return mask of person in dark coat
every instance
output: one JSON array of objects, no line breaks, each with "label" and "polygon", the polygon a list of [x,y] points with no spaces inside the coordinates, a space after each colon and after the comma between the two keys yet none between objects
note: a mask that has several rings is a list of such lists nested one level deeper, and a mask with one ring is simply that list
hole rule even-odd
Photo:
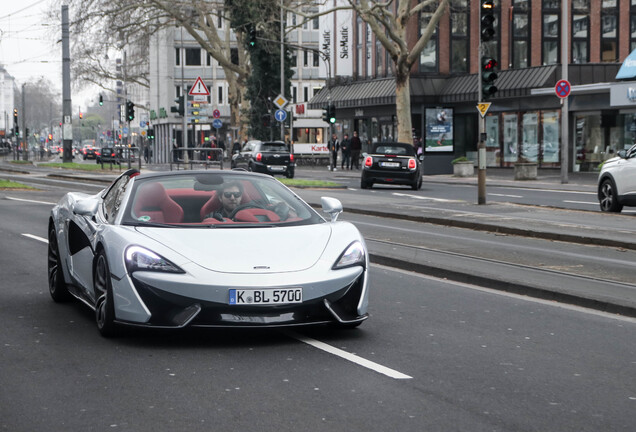
[{"label": "person in dark coat", "polygon": [[350,169],[351,159],[351,142],[347,133],[345,133],[342,141],[340,146],[342,154],[341,170],[345,168]]},{"label": "person in dark coat", "polygon": [[354,134],[351,140],[351,168],[355,167],[356,169],[360,169],[360,161],[359,161],[361,149],[362,149],[362,144],[357,131],[354,131],[353,134]]},{"label": "person in dark coat", "polygon": [[329,142],[329,148],[331,155],[332,162],[329,169],[333,171],[336,170],[337,162],[337,155],[340,148],[340,143],[338,139],[336,134],[332,134],[332,138]]}]

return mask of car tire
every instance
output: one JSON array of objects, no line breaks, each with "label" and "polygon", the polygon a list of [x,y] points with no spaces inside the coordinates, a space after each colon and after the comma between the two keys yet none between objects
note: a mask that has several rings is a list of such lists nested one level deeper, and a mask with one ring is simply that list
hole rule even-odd
[{"label": "car tire", "polygon": [[54,301],[59,303],[68,301],[71,299],[71,295],[68,289],[62,270],[58,244],[54,225],[51,224],[48,237],[48,261],[47,259],[48,277],[49,293]]},{"label": "car tire", "polygon": [[417,180],[411,185],[413,191],[414,190],[420,190],[422,185],[422,178],[420,175]]},{"label": "car tire", "polygon": [[109,266],[104,251],[100,251],[96,259],[93,278],[95,291],[97,298],[95,309],[95,315],[97,327],[100,333],[104,337],[114,337],[117,333],[117,328],[115,322],[114,304],[111,280]]},{"label": "car tire", "polygon": [[606,212],[621,212],[623,207],[618,201],[616,194],[616,189],[614,183],[611,179],[607,178],[608,179],[603,180],[599,189],[598,196],[601,211]]},{"label": "car tire", "polygon": [[373,183],[362,179],[361,182],[361,189],[367,189],[372,187]]},{"label": "car tire", "polygon": [[291,179],[294,178],[294,171],[287,171],[286,173],[286,177]]}]

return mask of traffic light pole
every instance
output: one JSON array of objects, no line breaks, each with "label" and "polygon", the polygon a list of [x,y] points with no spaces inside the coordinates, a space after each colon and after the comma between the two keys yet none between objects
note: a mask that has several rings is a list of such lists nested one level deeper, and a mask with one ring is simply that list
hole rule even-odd
[{"label": "traffic light pole", "polygon": [[[485,115],[479,115],[479,139],[477,147],[478,151],[478,172],[477,176],[478,190],[478,204],[482,205],[486,204],[486,152],[485,139]],[[483,102],[482,73],[482,58],[483,54],[482,39],[480,35],[478,51],[478,81],[477,85],[478,89],[478,99],[479,103]],[[481,15],[482,9],[480,6],[479,18],[480,26],[481,24],[482,16]]]}]

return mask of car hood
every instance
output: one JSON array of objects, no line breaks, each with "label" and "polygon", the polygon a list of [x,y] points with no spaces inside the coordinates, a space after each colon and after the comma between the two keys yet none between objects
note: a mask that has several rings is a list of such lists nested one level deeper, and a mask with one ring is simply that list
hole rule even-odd
[{"label": "car hood", "polygon": [[210,270],[229,273],[271,273],[301,271],[310,268],[319,260],[331,238],[331,227],[327,223],[321,224],[286,227],[248,228],[171,228],[137,227],[137,231],[173,250],[188,260]]}]

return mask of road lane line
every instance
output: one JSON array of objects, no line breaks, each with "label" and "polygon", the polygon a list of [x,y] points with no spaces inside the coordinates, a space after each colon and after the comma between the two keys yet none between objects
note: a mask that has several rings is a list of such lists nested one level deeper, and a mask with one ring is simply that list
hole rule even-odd
[{"label": "road lane line", "polygon": [[334,347],[325,343],[294,332],[285,332],[291,337],[299,341],[331,354],[352,362],[356,364],[395,379],[412,379],[412,377],[358,356]]},{"label": "road lane line", "polygon": [[11,200],[25,202],[40,204],[53,205],[57,204],[53,202],[49,202],[34,200],[24,199],[12,197],[8,197],[7,195],[6,199]]},{"label": "road lane line", "polygon": [[577,204],[581,204],[597,206],[600,204],[597,202],[591,202],[575,201],[565,200],[562,202],[567,203]]},{"label": "road lane line", "polygon": [[391,195],[402,197],[415,198],[413,199],[426,200],[431,201],[449,203],[456,202],[460,202],[462,201],[456,200],[444,199],[438,198],[428,197],[410,194],[400,193],[395,193],[395,192]]},{"label": "road lane line", "polygon": [[39,241],[44,243],[48,244],[48,240],[44,238],[30,234],[26,233],[22,233],[23,236]]},{"label": "road lane line", "polygon": [[489,193],[486,195],[495,196],[503,197],[518,198],[523,198],[523,196],[516,195],[502,194],[493,193]]}]

